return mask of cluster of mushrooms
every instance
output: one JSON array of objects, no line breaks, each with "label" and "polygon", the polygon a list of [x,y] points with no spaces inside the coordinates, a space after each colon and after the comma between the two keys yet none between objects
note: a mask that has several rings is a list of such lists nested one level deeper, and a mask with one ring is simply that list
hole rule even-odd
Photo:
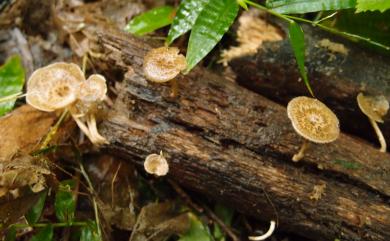
[{"label": "cluster of mushrooms", "polygon": [[58,62],[38,69],[32,73],[27,83],[26,102],[35,108],[45,112],[68,111],[84,134],[88,137],[93,144],[98,145],[107,143],[106,139],[100,135],[97,129],[96,116],[101,102],[105,100],[107,89],[106,80],[102,75],[94,74],[87,79],[78,65],[71,63]]}]

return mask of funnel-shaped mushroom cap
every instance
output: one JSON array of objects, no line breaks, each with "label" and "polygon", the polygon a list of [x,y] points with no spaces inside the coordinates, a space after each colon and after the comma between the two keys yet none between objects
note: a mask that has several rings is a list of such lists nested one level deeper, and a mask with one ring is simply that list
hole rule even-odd
[{"label": "funnel-shaped mushroom cap", "polygon": [[382,96],[365,96],[361,93],[359,93],[357,97],[357,99],[358,105],[362,112],[370,118],[377,122],[383,122],[383,118],[387,113],[389,109],[389,103],[385,97],[386,96],[380,95]]},{"label": "funnel-shaped mushroom cap", "polygon": [[161,152],[160,155],[156,154],[151,154],[147,156],[144,163],[144,167],[147,173],[152,174],[159,176],[163,176],[167,174],[169,170],[169,167],[167,161]]},{"label": "funnel-shaped mushroom cap", "polygon": [[180,72],[186,68],[186,60],[184,56],[179,53],[179,49],[175,47],[162,47],[153,49],[148,52],[145,57],[143,66],[145,77],[149,80],[155,82],[162,83],[171,80],[177,76]]},{"label": "funnel-shaped mushroom cap", "polygon": [[107,89],[106,80],[103,75],[93,74],[85,81],[80,84],[80,88],[77,96],[81,101],[90,102],[102,101],[105,97],[107,92]]},{"label": "funnel-shaped mushroom cap", "polygon": [[84,81],[85,79],[84,75],[80,68],[76,65],[71,63],[61,63],[55,63],[39,69],[33,72],[27,83],[27,95],[26,99],[27,103],[34,107],[43,111],[52,111],[63,108],[74,102],[77,97],[77,93],[80,82]]},{"label": "funnel-shaped mushroom cap", "polygon": [[296,132],[305,138],[313,142],[320,143],[328,143],[333,141],[337,139],[339,135],[339,121],[336,115],[324,104],[318,100],[313,98],[305,97],[296,97],[289,102],[287,108],[288,117],[289,117]]}]

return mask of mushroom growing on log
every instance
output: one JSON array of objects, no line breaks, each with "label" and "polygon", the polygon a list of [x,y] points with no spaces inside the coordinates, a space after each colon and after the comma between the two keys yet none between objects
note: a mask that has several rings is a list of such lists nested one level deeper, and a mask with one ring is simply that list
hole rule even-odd
[{"label": "mushroom growing on log", "polygon": [[[367,130],[371,128],[369,122],[356,103],[356,97],[360,91],[375,96],[383,95],[390,101],[390,58],[364,48],[355,43],[328,33],[312,26],[301,24],[305,34],[306,56],[306,66],[311,86],[317,98],[322,101],[337,114],[340,120],[342,130],[369,139],[375,143],[377,139],[375,133],[361,130]],[[308,92],[300,76],[289,40],[286,34],[281,34],[284,39],[280,41],[264,42],[256,54],[248,55],[236,58],[228,63],[236,74],[238,84],[280,103],[287,104],[290,99],[297,96],[308,95]],[[287,27],[281,22],[272,18],[269,23],[279,28],[281,32],[287,33]],[[383,125],[381,128],[386,139],[390,139],[390,125]],[[383,118],[385,123],[390,122],[390,115]]]},{"label": "mushroom growing on log", "polygon": [[144,55],[151,47],[145,42],[117,32],[99,31],[97,41],[104,52],[105,59],[99,60],[126,71],[124,83],[120,89],[113,109],[99,129],[111,144],[104,147],[113,154],[127,157],[142,166],[143,161],[148,154],[163,150],[166,154],[170,170],[168,176],[188,188],[229,204],[240,212],[265,220],[276,219],[280,229],[316,240],[333,240],[338,237],[344,240],[388,240],[390,236],[390,207],[389,203],[390,189],[390,155],[378,151],[363,141],[341,134],[337,141],[326,145],[313,146],[306,154],[304,160],[298,164],[290,161],[291,156],[297,151],[300,141],[290,124],[286,112],[286,108],[224,79],[200,67],[185,77],[187,81],[178,81],[181,94],[174,99],[169,97],[170,87],[163,85],[150,85],[145,79],[142,67]]}]

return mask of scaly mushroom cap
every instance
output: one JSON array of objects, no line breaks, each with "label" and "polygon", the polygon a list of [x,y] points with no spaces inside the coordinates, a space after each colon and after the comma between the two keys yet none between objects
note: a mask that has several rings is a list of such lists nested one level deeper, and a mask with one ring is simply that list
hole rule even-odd
[{"label": "scaly mushroom cap", "polygon": [[144,62],[143,66],[145,77],[149,80],[154,82],[161,83],[169,81],[176,77],[180,72],[186,68],[186,60],[184,56],[179,53],[179,49],[175,47],[161,47],[159,48],[153,49],[148,52],[144,58]]},{"label": "scaly mushroom cap", "polygon": [[305,138],[313,142],[320,143],[328,143],[333,141],[337,139],[339,135],[339,121],[336,115],[324,104],[318,100],[313,98],[305,97],[296,97],[289,102],[287,108],[287,112],[288,116],[291,121],[294,128],[296,132]]},{"label": "scaly mushroom cap", "polygon": [[55,63],[39,69],[33,72],[27,83],[27,94],[26,99],[27,103],[36,108],[43,111],[52,111],[63,108],[76,101],[78,88],[80,83],[85,80],[84,74],[76,64],[59,62],[61,63]]},{"label": "scaly mushroom cap", "polygon": [[363,93],[359,93],[357,97],[357,99],[358,105],[362,112],[370,118],[377,122],[379,122],[383,123],[383,118],[387,113],[389,109],[389,103],[387,99],[383,95],[379,96],[364,96]]},{"label": "scaly mushroom cap", "polygon": [[163,176],[167,174],[169,170],[169,167],[167,161],[162,154],[161,152],[160,155],[156,154],[151,154],[147,156],[144,163],[144,167],[147,173],[152,174],[159,176]]}]

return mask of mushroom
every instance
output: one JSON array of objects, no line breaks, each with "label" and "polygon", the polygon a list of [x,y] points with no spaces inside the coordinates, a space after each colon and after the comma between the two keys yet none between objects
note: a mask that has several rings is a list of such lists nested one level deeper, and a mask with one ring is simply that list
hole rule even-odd
[{"label": "mushroom", "polygon": [[104,77],[100,75],[91,75],[86,81],[84,75],[79,66],[69,63],[59,62],[39,69],[33,72],[27,83],[27,90],[26,99],[27,103],[36,108],[43,111],[50,112],[58,110],[69,110],[73,118],[83,133],[85,133],[92,143],[98,145],[107,143],[107,140],[98,133],[95,115],[97,111],[97,105],[105,99],[107,90],[106,81]]},{"label": "mushroom", "polygon": [[163,154],[161,150],[160,154],[151,154],[146,157],[144,164],[144,168],[149,174],[153,174],[157,176],[164,176],[168,173],[169,169],[168,163]]},{"label": "mushroom", "polygon": [[381,146],[380,152],[386,152],[387,147],[385,139],[377,123],[377,122],[384,123],[383,118],[387,113],[389,109],[389,103],[385,96],[381,95],[382,96],[366,96],[362,94],[364,93],[359,93],[357,96],[358,105],[361,111],[369,118],[370,122],[373,127],[375,131]]},{"label": "mushroom", "polygon": [[181,54],[179,54],[179,49],[175,47],[167,47],[163,47],[157,48],[151,50],[145,55],[144,60],[143,68],[146,79],[153,82],[160,83],[171,81],[172,87],[172,95],[176,96],[177,88],[177,84],[174,79],[182,70],[186,69],[187,65],[185,57]]},{"label": "mushroom", "polygon": [[276,222],[273,220],[270,221],[270,226],[267,232],[260,236],[249,236],[248,239],[252,241],[259,241],[264,240],[268,238],[272,235],[274,231],[276,226]]},{"label": "mushroom", "polygon": [[339,125],[339,121],[336,115],[324,104],[317,99],[301,96],[293,99],[288,103],[287,110],[288,117],[291,121],[294,129],[298,134],[305,138],[305,140],[298,153],[293,156],[292,161],[298,161],[303,158],[306,149],[308,145],[308,140],[317,143],[329,143],[335,141],[338,137],[340,132]]}]

